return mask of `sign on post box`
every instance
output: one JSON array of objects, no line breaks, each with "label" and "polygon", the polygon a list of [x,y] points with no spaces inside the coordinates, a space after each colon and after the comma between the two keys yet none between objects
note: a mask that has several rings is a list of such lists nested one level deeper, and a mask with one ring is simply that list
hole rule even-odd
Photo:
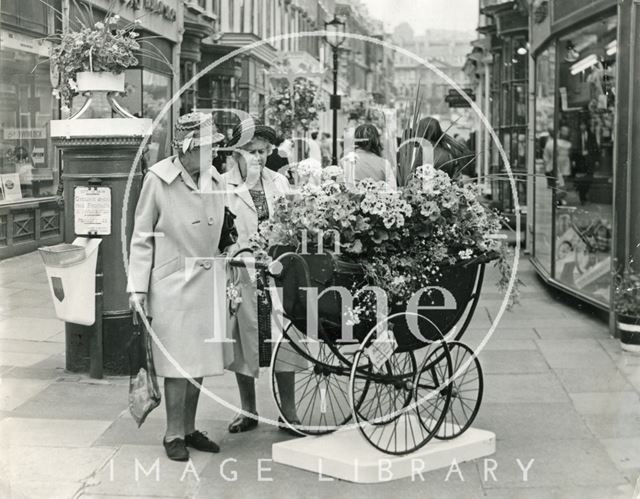
[{"label": "sign on post box", "polygon": [[83,236],[87,235],[96,236],[105,236],[111,234],[111,189],[108,187],[91,187],[76,186],[74,189],[74,231],[77,236]]},{"label": "sign on post box", "polygon": [[40,248],[40,253],[43,259],[57,317],[62,320],[67,322],[89,326],[95,324],[95,298],[96,268],[99,246],[102,240],[98,238],[80,238],[74,240],[73,244],[61,244],[53,246]]}]

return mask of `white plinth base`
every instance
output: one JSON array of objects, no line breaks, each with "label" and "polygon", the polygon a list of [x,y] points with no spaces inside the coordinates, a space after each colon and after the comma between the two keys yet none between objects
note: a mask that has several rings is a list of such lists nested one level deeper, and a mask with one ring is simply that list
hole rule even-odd
[{"label": "white plinth base", "polygon": [[455,460],[458,464],[494,454],[496,445],[494,433],[471,428],[458,438],[448,441],[432,440],[421,449],[412,454],[401,456],[388,455],[377,450],[366,441],[357,428],[341,430],[331,434],[317,437],[306,437],[273,444],[272,449],[272,458],[274,462],[318,473],[325,477],[331,477],[357,483],[377,483],[405,478],[435,470],[450,467]]}]

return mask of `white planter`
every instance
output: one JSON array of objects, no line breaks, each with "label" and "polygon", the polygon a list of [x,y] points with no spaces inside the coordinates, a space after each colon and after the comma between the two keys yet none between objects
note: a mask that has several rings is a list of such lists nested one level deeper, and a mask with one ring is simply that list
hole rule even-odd
[{"label": "white planter", "polygon": [[89,91],[94,92],[100,91],[107,92],[124,92],[125,84],[125,73],[117,74],[109,72],[97,72],[86,71],[76,73],[76,83],[80,92],[85,92]]}]

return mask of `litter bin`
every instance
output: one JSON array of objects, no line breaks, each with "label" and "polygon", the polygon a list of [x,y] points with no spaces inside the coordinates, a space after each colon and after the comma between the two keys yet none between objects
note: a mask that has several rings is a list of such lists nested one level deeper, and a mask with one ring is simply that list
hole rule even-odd
[{"label": "litter bin", "polygon": [[100,239],[78,238],[71,244],[60,244],[38,249],[44,262],[49,285],[57,317],[63,321],[88,326],[93,325],[96,321],[95,299],[96,269]]}]

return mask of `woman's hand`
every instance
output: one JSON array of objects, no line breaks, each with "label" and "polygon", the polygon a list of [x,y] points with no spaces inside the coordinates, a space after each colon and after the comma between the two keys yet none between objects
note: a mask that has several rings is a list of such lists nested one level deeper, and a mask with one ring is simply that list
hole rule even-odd
[{"label": "woman's hand", "polygon": [[140,304],[139,305],[145,315],[148,315],[146,306],[147,302],[147,293],[141,293],[131,293],[129,296],[129,306],[132,311],[136,311],[136,304]]}]

